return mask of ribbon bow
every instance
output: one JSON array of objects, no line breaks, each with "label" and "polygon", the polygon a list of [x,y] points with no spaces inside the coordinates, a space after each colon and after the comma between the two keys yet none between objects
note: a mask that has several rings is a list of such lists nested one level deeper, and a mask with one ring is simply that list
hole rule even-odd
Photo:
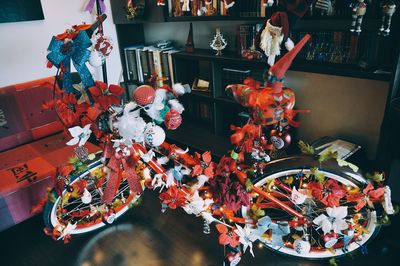
[{"label": "ribbon bow", "polygon": [[123,176],[125,176],[131,190],[136,193],[142,193],[142,187],[139,179],[136,172],[135,167],[138,160],[134,155],[137,152],[131,146],[129,147],[126,146],[122,149],[113,150],[111,143],[107,143],[104,153],[105,157],[110,159],[107,166],[110,170],[110,175],[106,187],[104,191],[103,200],[106,204],[111,204],[113,199],[116,194],[122,180]]},{"label": "ribbon bow", "polygon": [[260,236],[270,229],[272,230],[272,245],[275,246],[283,246],[284,244],[282,237],[289,234],[290,232],[290,228],[287,222],[279,223],[274,223],[269,216],[265,216],[257,221],[257,230],[256,234]]},{"label": "ribbon bow", "polygon": [[[94,8],[94,6],[96,2],[96,0],[89,0],[89,1],[85,9],[85,11],[89,11],[87,12],[92,13]],[[106,7],[104,1],[105,0],[99,0],[98,3],[99,1],[100,13],[102,14],[106,12]]]},{"label": "ribbon bow", "polygon": [[88,49],[92,44],[89,37],[85,31],[81,30],[75,35],[70,35],[74,37],[71,39],[68,38],[62,39],[53,36],[48,48],[49,53],[46,58],[55,66],[61,69],[63,85],[63,90],[64,88],[68,94],[74,91],[72,84],[71,71],[71,60],[78,73],[85,88],[94,86],[94,81],[85,63],[89,58],[91,53]]}]

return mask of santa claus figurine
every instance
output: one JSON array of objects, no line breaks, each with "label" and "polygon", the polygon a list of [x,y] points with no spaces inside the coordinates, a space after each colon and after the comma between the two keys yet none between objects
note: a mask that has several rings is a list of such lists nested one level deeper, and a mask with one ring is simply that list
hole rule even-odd
[{"label": "santa claus figurine", "polygon": [[265,23],[263,28],[261,31],[259,47],[263,50],[265,54],[268,58],[268,64],[272,66],[274,64],[276,56],[280,55],[281,51],[281,45],[282,41],[285,41],[285,46],[288,51],[292,49],[294,45],[292,40],[288,37],[289,31],[289,23],[287,14],[284,12],[275,12]]}]

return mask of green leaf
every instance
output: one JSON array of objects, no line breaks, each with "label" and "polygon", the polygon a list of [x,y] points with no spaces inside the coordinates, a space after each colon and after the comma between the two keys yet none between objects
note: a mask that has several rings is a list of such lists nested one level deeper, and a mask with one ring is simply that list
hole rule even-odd
[{"label": "green leaf", "polygon": [[338,157],[338,153],[336,151],[334,152],[333,153],[331,149],[328,149],[327,151],[321,154],[320,153],[319,160],[321,162],[322,162],[326,161],[330,159],[336,159]]},{"label": "green leaf", "polygon": [[251,178],[247,178],[245,184],[247,193],[248,192],[250,192],[252,188],[253,184],[250,179]]},{"label": "green leaf", "polygon": [[342,159],[337,158],[336,160],[337,160],[339,166],[342,166],[340,167],[346,166],[350,168],[355,172],[357,172],[359,169],[359,167],[353,164]]},{"label": "green leaf", "polygon": [[47,196],[48,196],[48,200],[53,203],[57,202],[56,201],[56,198],[54,194],[51,192],[49,192]]},{"label": "green leaf", "polygon": [[255,216],[257,219],[257,217],[261,217],[265,216],[265,211],[260,208],[257,208],[256,205],[252,205],[251,208],[252,216]]},{"label": "green leaf", "polygon": [[313,174],[315,178],[318,182],[323,183],[325,180],[325,175],[323,173],[319,172],[317,168],[312,168],[310,169],[312,174]]},{"label": "green leaf", "polygon": [[300,150],[303,154],[312,155],[316,152],[315,151],[313,147],[307,143],[301,140],[298,142],[298,146]]},{"label": "green leaf", "polygon": [[384,214],[382,217],[377,220],[377,223],[381,225],[390,225],[391,223],[391,222],[387,214]]},{"label": "green leaf", "polygon": [[337,262],[336,262],[335,258],[331,258],[329,261],[329,264],[332,266],[338,266]]},{"label": "green leaf", "polygon": [[79,159],[75,156],[71,157],[68,159],[69,164],[72,164],[73,165],[77,163],[78,161],[79,163]]},{"label": "green leaf", "polygon": [[142,201],[142,197],[140,197],[134,202],[129,204],[128,208],[131,208],[136,207],[140,205],[141,205]]},{"label": "green leaf", "polygon": [[380,182],[384,181],[384,177],[383,173],[375,172],[373,174],[367,173],[365,177],[369,180],[376,182]]}]

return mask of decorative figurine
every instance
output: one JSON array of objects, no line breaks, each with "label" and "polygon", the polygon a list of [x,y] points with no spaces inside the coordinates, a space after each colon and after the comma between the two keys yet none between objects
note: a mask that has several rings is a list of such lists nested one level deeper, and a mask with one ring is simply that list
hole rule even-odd
[{"label": "decorative figurine", "polygon": [[391,20],[393,15],[396,11],[396,5],[394,1],[390,0],[384,0],[382,3],[382,23],[378,33],[379,35],[388,36],[390,33]]},{"label": "decorative figurine", "polygon": [[355,32],[358,36],[361,32],[361,26],[363,18],[366,12],[366,5],[364,2],[364,0],[356,0],[356,1],[350,4],[350,6],[352,9],[352,21],[350,30],[351,32]]},{"label": "decorative figurine", "polygon": [[212,49],[217,51],[216,55],[218,56],[222,55],[222,53],[221,51],[227,46],[227,42],[226,41],[221,33],[219,28],[216,28],[216,33],[214,36],[214,38],[211,43],[210,46]]}]

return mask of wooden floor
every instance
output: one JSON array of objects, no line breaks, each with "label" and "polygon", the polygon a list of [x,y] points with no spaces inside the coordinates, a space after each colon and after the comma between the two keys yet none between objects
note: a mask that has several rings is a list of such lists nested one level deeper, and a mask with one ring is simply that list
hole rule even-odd
[{"label": "wooden floor", "polygon": [[[43,224],[40,215],[0,233],[0,266],[36,265],[41,266],[54,265],[61,266],[65,265],[100,266],[131,266],[187,265],[200,266],[223,265],[223,247],[218,244],[218,237],[213,226],[211,235],[204,234],[202,220],[188,215],[181,210],[168,210],[162,215],[156,193],[146,191],[142,205],[131,210],[112,225],[91,233],[74,237],[71,243],[66,245],[60,242],[55,242],[42,233]],[[400,261],[400,219],[398,215],[392,221],[392,225],[383,228],[376,239],[368,247],[368,256],[358,253],[342,258],[337,259],[338,265],[372,265],[376,266],[399,265],[396,261]],[[302,266],[329,265],[327,261],[313,261],[296,259],[273,253],[265,248],[261,249],[255,246],[255,259],[248,253],[244,256],[240,265],[275,265],[282,266],[297,265]]]}]

